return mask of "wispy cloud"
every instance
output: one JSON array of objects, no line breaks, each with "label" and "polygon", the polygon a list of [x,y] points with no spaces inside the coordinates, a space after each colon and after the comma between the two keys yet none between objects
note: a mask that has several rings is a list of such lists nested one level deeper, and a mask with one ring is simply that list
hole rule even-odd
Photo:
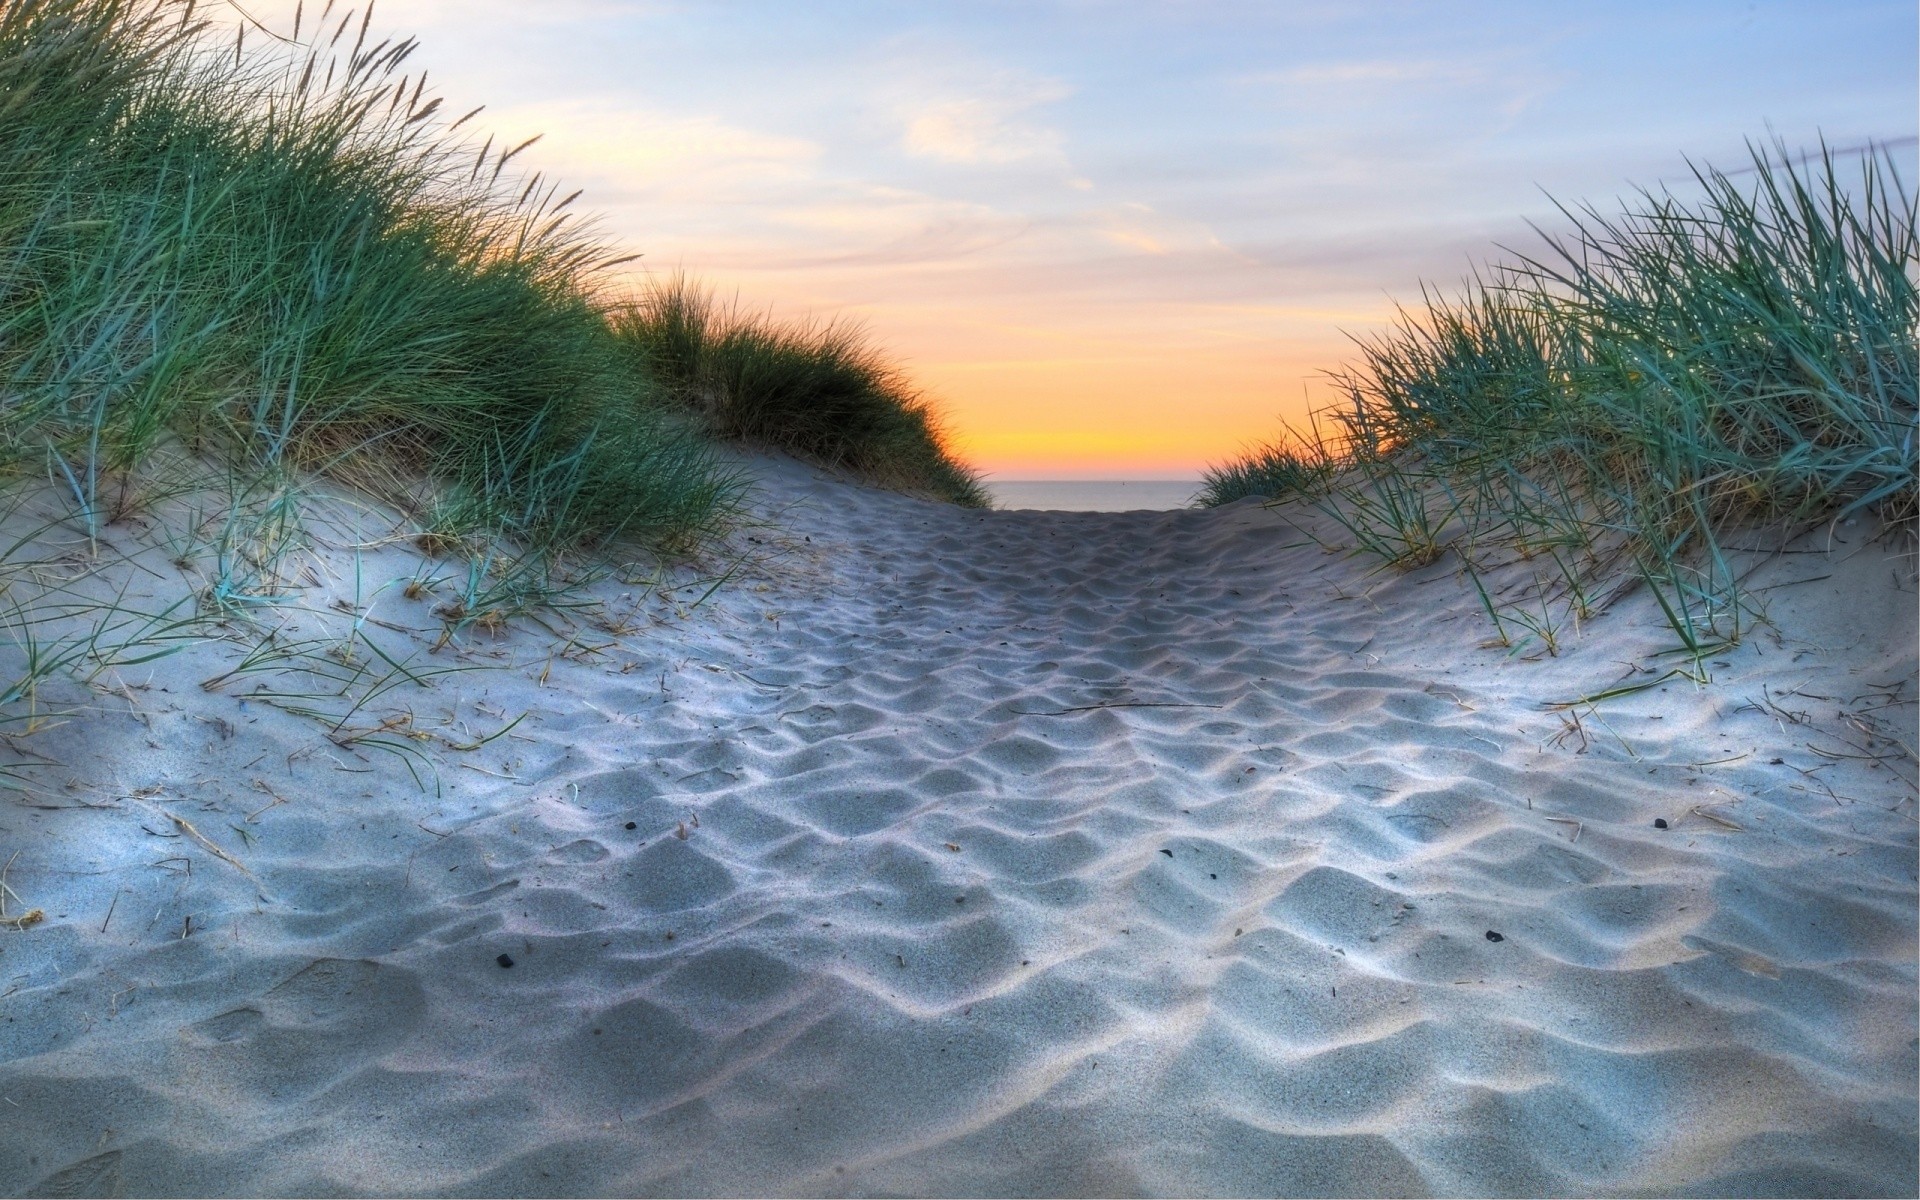
[{"label": "wispy cloud", "polygon": [[1073,95],[1075,88],[1055,75],[1020,68],[981,50],[971,40],[908,34],[890,38],[876,48],[876,62],[856,68],[871,89],[873,111],[896,128],[899,148],[912,158],[961,165],[1037,164],[1057,168],[1066,164],[1067,133],[1050,117],[1049,108]]},{"label": "wispy cloud", "polygon": [[1053,81],[1006,81],[994,92],[931,101],[907,117],[901,144],[912,155],[955,163],[1009,163],[1030,160],[1064,162],[1062,133],[1032,119],[1035,109],[1069,95],[1069,89]]},{"label": "wispy cloud", "polygon": [[509,143],[540,134],[538,158],[574,175],[585,173],[617,179],[626,187],[644,189],[657,196],[721,202],[740,193],[763,195],[766,190],[809,178],[823,151],[815,141],[740,127],[714,114],[687,114],[634,105],[629,97],[605,95],[573,97],[510,107],[489,113],[490,123]]}]

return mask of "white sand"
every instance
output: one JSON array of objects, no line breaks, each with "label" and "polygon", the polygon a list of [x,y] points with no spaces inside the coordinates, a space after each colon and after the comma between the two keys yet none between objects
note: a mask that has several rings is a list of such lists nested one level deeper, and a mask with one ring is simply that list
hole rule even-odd
[{"label": "white sand", "polygon": [[[1916,1194],[1915,604],[1910,561],[1850,530],[1763,571],[1778,622],[1714,661],[1710,688],[1678,681],[1583,712],[1579,730],[1543,704],[1604,688],[1670,641],[1644,592],[1586,629],[1560,657],[1525,663],[1481,646],[1491,630],[1447,564],[1401,576],[1319,550],[1287,516],[1246,503],[1213,513],[967,513],[833,482],[791,464],[761,464],[771,523],[734,539],[753,558],[699,609],[683,616],[637,583],[598,588],[635,626],[616,638],[584,618],[572,647],[527,622],[418,661],[499,667],[392,691],[349,724],[363,729],[411,708],[443,790],[416,789],[402,759],[245,696],[256,681],[199,687],[241,652],[220,644],[118,672],[65,724],[19,743],[33,793],[0,801],[9,913],[41,906],[45,922],[0,938],[0,1193],[51,1194]],[[432,603],[385,590],[372,610],[389,645],[432,643]],[[353,553],[320,545],[306,606],[354,595]],[[122,574],[134,597],[183,595],[182,573],[157,549]],[[361,597],[420,566],[404,543],[363,556]],[[457,751],[525,713],[509,736]],[[233,862],[179,830],[182,817]]]}]

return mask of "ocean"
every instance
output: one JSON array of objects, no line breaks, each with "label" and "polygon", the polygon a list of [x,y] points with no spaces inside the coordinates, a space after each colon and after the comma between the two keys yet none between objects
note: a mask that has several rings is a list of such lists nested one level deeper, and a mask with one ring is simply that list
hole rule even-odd
[{"label": "ocean", "polygon": [[1188,507],[1202,485],[1197,481],[1141,480],[1095,481],[990,481],[985,484],[997,508],[1066,511],[1103,511],[1164,510]]}]

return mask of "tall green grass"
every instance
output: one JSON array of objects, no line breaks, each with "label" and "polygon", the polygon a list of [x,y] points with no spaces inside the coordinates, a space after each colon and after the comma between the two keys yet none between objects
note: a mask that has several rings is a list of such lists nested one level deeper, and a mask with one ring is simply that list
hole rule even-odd
[{"label": "tall green grass", "polygon": [[1471,573],[1517,556],[1547,565],[1554,586],[1507,612],[1483,589],[1489,613],[1506,639],[1512,617],[1529,630],[1554,623],[1549,600],[1584,618],[1601,605],[1596,588],[1614,574],[1649,584],[1685,648],[1697,655],[1738,634],[1750,609],[1727,551],[1730,537],[1868,512],[1913,532],[1916,513],[1916,321],[1916,209],[1889,154],[1879,149],[1849,162],[1827,148],[1800,158],[1775,144],[1738,172],[1699,168],[1691,196],[1646,191],[1620,215],[1563,208],[1571,231],[1546,238],[1542,251],[1493,266],[1457,298],[1429,295],[1390,332],[1362,343],[1359,365],[1335,377],[1345,401],[1318,417],[1313,435],[1290,437],[1209,473],[1202,503],[1218,505],[1245,495],[1306,495],[1343,522],[1358,547],[1392,563],[1422,565],[1452,549]]},{"label": "tall green grass", "polygon": [[[743,488],[715,452],[714,434],[783,446],[893,484],[972,504],[985,500],[905,381],[845,327],[790,327],[726,317],[683,288],[679,334],[667,297],[634,307],[611,287],[609,269],[626,260],[574,215],[572,195],[514,165],[527,144],[499,145],[468,130],[476,111],[451,120],[414,63],[415,42],[380,38],[371,7],[304,3],[289,29],[267,32],[237,5],[173,0],[0,0],[0,513],[46,514],[50,491],[64,508],[0,556],[0,710],[39,728],[38,685],[56,675],[85,679],[213,638],[254,638],[249,671],[319,674],[290,686],[351,704],[328,732],[339,736],[370,698],[435,674],[395,664],[338,673],[282,628],[298,610],[320,479],[340,481],[397,507],[404,532],[449,563],[439,606],[446,637],[571,604],[570,591],[610,570],[612,539],[668,551],[692,547],[725,522]],[[150,612],[89,582],[111,554],[136,559],[143,544],[195,580],[193,597]],[[130,542],[119,522],[139,512],[152,526]],[[687,332],[683,358],[662,349]]]},{"label": "tall green grass", "polygon": [[848,324],[779,323],[767,316],[720,309],[711,295],[681,276],[656,283],[615,317],[614,329],[634,360],[660,380],[669,395],[719,437],[780,448],[857,474],[881,484],[968,506],[988,507],[991,501],[976,477],[948,451],[935,414],[899,371]]},{"label": "tall green grass", "polygon": [[[220,636],[278,637],[275,604],[294,608],[286,565],[304,543],[303,513],[316,476],[334,476],[393,502],[427,547],[465,556],[469,585],[447,613],[449,631],[498,620],[554,599],[573,577],[567,551],[618,536],[658,548],[690,544],[725,516],[735,486],[706,441],[613,335],[602,277],[618,257],[577,220],[551,183],[513,170],[519,148],[466,139],[412,66],[414,42],[377,39],[369,9],[303,8],[286,38],[227,23],[239,9],[173,0],[13,0],[0,4],[0,511],[40,510],[50,482],[83,540],[79,561],[41,526],[0,559],[0,722],[37,727],[39,685],[56,675],[84,678]],[[130,553],[111,526],[138,510],[177,515],[168,497],[215,496],[216,509],[144,536],[179,548],[173,563],[200,582],[194,595],[151,612],[87,582],[104,553]]]},{"label": "tall green grass", "polygon": [[409,490],[435,523],[539,538],[631,533],[666,540],[698,529],[715,514],[725,486],[702,442],[669,414],[611,334],[596,279],[614,256],[576,223],[551,184],[508,173],[517,148],[464,144],[410,65],[414,42],[371,41],[370,13],[304,12],[289,44],[241,32],[230,42],[178,0],[17,0],[0,8],[0,465],[46,466],[66,481],[88,524],[112,519],[140,465],[175,438],[258,473],[341,468]]}]

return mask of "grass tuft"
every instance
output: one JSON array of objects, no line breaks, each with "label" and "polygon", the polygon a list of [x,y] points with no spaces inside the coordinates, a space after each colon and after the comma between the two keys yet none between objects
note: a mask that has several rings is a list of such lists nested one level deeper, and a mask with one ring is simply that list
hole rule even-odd
[{"label": "grass tuft", "polygon": [[881,485],[967,506],[990,507],[990,499],[976,476],[949,453],[936,414],[899,371],[868,343],[858,326],[842,323],[780,323],[767,316],[720,308],[710,294],[684,277],[674,276],[653,286],[615,317],[614,328],[634,362],[649,372],[672,399],[718,437],[779,448],[851,472]]},{"label": "grass tuft", "polygon": [[1239,459],[1211,467],[1205,473],[1198,499],[1200,507],[1216,507],[1251,497],[1270,499],[1292,496],[1319,497],[1334,483],[1334,463],[1314,444],[1291,435],[1282,440],[1259,445]]},{"label": "grass tuft", "polygon": [[[394,697],[439,675],[412,657],[525,618],[538,624],[582,603],[581,589],[615,569],[613,540],[668,554],[692,548],[735,516],[743,481],[721,462],[712,434],[786,447],[886,483],[972,504],[986,501],[975,480],[946,454],[932,413],[852,329],[721,317],[689,288],[635,307],[618,302],[607,278],[624,258],[578,219],[556,183],[514,168],[522,150],[461,132],[474,113],[450,121],[414,62],[415,42],[379,36],[369,7],[307,23],[306,38],[270,36],[239,8],[172,0],[21,0],[0,3],[0,516],[34,507],[36,525],[0,561],[0,734],[46,726],[46,685],[57,676],[85,683],[209,640],[249,645],[209,686],[251,679],[260,698],[321,721],[337,745],[392,751],[414,768],[424,738]],[[338,638],[293,637],[318,578],[316,514],[338,506],[338,483],[369,498],[392,534],[450,562],[400,585],[409,598],[434,599],[444,627],[435,646],[404,650],[375,641],[363,614]],[[88,580],[112,568],[142,569],[133,539],[194,580],[192,595],[148,604]]]},{"label": "grass tuft", "polygon": [[256,474],[330,469],[412,490],[437,524],[557,540],[624,534],[669,541],[699,529],[722,509],[727,487],[705,444],[667,409],[612,336],[596,281],[614,255],[572,221],[549,182],[503,175],[513,152],[478,152],[451,134],[409,63],[414,43],[343,38],[309,48],[257,38],[251,49],[174,0],[38,0],[0,10],[0,164],[0,464],[40,463],[65,483],[90,534],[113,513],[109,492],[174,437]]},{"label": "grass tuft", "polygon": [[[614,334],[602,278],[620,258],[574,217],[552,183],[509,170],[519,149],[464,141],[413,64],[414,42],[378,38],[365,11],[306,42],[242,35],[230,9],[175,0],[28,0],[0,5],[0,512],[52,496],[66,512],[22,537],[0,564],[0,733],[45,727],[44,685],[57,675],[87,683],[204,641],[273,631],[312,583],[306,515],[323,476],[387,500],[407,531],[469,561],[458,633],[564,597],[580,577],[578,556],[620,538],[662,551],[688,546],[725,520],[739,488],[703,434],[669,401]],[[324,679],[293,684],[284,706],[327,716],[328,735],[407,753],[415,743],[386,725],[361,732],[348,720],[397,687],[421,688],[427,677],[357,632],[338,648],[245,658],[242,671],[313,662]],[[144,605],[86,580],[134,554],[112,527],[125,523],[201,582],[193,595]],[[55,526],[82,536],[63,546]]]},{"label": "grass tuft", "polygon": [[1397,565],[1419,566],[1455,550],[1474,579],[1505,560],[1536,563],[1538,587],[1504,604],[1481,587],[1481,597],[1502,639],[1557,648],[1560,629],[1602,609],[1601,583],[1614,577],[1650,587],[1686,653],[1696,659],[1739,637],[1750,607],[1724,546],[1732,531],[1793,530],[1865,511],[1913,535],[1916,512],[1916,385],[1919,381],[1916,209],[1888,152],[1873,149],[1849,168],[1829,149],[1797,157],[1780,145],[1751,148],[1751,164],[1737,171],[1696,168],[1692,197],[1644,191],[1620,216],[1563,207],[1571,231],[1545,238],[1543,251],[1491,267],[1458,298],[1428,295],[1387,334],[1362,343],[1359,366],[1335,377],[1346,400],[1316,417],[1315,431],[1209,471],[1202,503],[1221,504],[1246,495],[1305,496],[1345,525],[1356,547]]}]

